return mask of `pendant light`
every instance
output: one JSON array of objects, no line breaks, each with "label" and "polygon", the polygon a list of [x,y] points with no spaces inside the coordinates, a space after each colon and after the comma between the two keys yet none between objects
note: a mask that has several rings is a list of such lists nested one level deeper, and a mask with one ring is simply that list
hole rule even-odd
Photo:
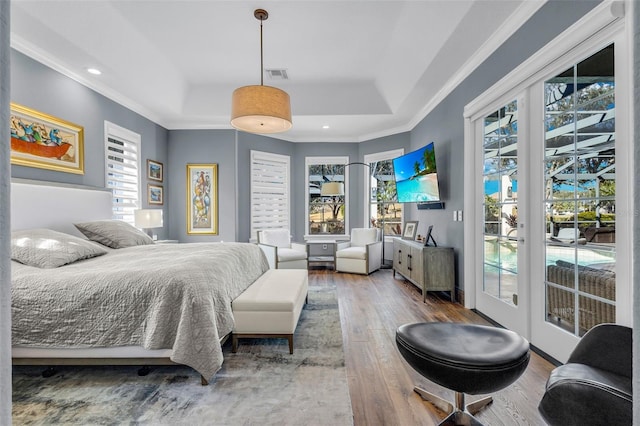
[{"label": "pendant light", "polygon": [[290,102],[289,95],[283,90],[263,84],[264,77],[262,31],[263,23],[268,17],[267,11],[257,8],[254,12],[254,17],[260,21],[260,68],[261,80],[260,85],[253,85],[240,87],[233,92],[232,99],[231,125],[236,129],[252,133],[277,133],[289,130],[292,126]]}]

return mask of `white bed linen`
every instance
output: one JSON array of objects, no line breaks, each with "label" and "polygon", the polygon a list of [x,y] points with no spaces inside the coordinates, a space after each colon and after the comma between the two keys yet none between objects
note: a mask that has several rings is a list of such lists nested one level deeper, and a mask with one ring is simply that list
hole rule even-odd
[{"label": "white bed linen", "polygon": [[171,349],[171,360],[194,368],[207,379],[211,378],[222,364],[222,352],[218,341],[234,328],[230,302],[268,268],[266,258],[256,245],[245,243],[199,243],[195,244],[161,244],[112,250],[106,255],[53,269],[44,270],[12,262],[12,330],[14,346],[26,346],[50,348],[70,347],[77,348],[132,346],[139,345],[146,349]]}]

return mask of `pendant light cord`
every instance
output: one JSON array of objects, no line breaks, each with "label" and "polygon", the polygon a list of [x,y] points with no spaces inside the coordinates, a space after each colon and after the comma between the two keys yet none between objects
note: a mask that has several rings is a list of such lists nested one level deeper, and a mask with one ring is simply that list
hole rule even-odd
[{"label": "pendant light cord", "polygon": [[264,71],[263,60],[263,19],[260,19],[260,46],[261,66],[260,70],[261,82],[261,86],[263,86]]}]

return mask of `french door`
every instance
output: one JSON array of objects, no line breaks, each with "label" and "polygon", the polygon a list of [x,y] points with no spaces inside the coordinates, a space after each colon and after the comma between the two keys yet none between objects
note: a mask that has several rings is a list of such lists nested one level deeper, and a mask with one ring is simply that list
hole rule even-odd
[{"label": "french door", "polygon": [[492,99],[482,105],[482,97],[467,106],[465,132],[465,169],[471,173],[465,189],[465,209],[472,215],[465,226],[465,306],[476,309],[498,323],[523,335],[533,344],[564,363],[583,334],[596,324],[609,322],[631,325],[631,261],[632,257],[631,232],[633,228],[632,187],[629,179],[619,179],[633,174],[628,80],[630,67],[626,59],[624,33],[617,22],[568,52],[549,62],[520,83],[496,96],[494,87],[484,94]]},{"label": "french door", "polygon": [[600,323],[626,323],[630,305],[630,285],[622,277],[628,276],[631,250],[618,250],[627,245],[632,221],[627,214],[626,199],[631,198],[630,187],[621,176],[628,176],[628,148],[625,127],[628,115],[627,103],[621,89],[624,85],[624,61],[617,58],[615,42],[594,51],[534,85],[532,89],[544,94],[532,105],[537,121],[544,123],[531,133],[541,146],[532,157],[538,175],[536,192],[541,198],[541,206],[538,210],[535,233],[544,237],[534,256],[535,268],[532,278],[539,286],[534,295],[533,304],[536,315],[532,316],[531,340],[555,358],[564,362],[579,339],[591,328]]},{"label": "french door", "polygon": [[476,188],[478,206],[481,213],[478,217],[481,248],[478,252],[477,273],[480,278],[477,282],[476,307],[480,312],[489,312],[492,318],[506,327],[524,335],[528,333],[529,310],[527,249],[525,231],[527,210],[525,205],[527,184],[526,163],[528,145],[526,141],[527,118],[520,107],[526,104],[526,96],[521,94],[480,118],[475,122],[478,159],[482,164],[481,179],[477,179],[482,188]]}]

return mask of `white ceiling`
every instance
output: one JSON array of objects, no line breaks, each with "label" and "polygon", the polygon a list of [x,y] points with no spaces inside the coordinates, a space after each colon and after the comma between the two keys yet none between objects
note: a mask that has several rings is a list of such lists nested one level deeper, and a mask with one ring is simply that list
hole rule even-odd
[{"label": "white ceiling", "polygon": [[[264,65],[266,69],[286,69],[290,80],[273,81],[265,75],[264,84],[278,87],[290,93],[294,127],[288,132],[271,136],[292,141],[361,141],[410,130],[458,83],[489,55],[543,4],[545,0],[447,0],[405,1],[349,0],[335,1],[313,0],[280,1],[158,0],[43,0],[12,0],[11,46],[169,129],[214,129],[229,128],[231,94],[236,87],[260,83],[260,22],[252,15],[256,8],[265,8],[270,16],[264,23]],[[94,76],[85,72],[88,67],[100,68],[102,75]]]}]

